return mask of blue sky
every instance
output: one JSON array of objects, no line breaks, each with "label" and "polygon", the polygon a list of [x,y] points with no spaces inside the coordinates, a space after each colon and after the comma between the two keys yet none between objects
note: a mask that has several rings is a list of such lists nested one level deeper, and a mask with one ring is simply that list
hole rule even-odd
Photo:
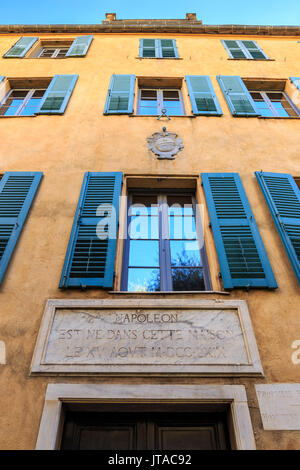
[{"label": "blue sky", "polygon": [[208,1],[194,0],[152,0],[146,3],[139,0],[29,0],[13,0],[8,1],[0,0],[0,24],[55,24],[64,23],[87,24],[100,23],[105,17],[105,12],[116,12],[119,19],[138,18],[184,18],[186,12],[197,12],[197,19],[202,19],[204,24],[239,24],[300,25],[300,0],[212,0]]}]

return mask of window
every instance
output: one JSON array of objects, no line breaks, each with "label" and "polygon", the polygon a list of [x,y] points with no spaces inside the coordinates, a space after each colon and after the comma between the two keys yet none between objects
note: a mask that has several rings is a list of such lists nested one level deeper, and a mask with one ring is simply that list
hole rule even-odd
[{"label": "window", "polygon": [[273,92],[275,91],[261,92],[257,91],[253,92],[249,91],[255,103],[256,108],[262,117],[273,117],[271,116],[279,117],[296,117],[299,115],[294,108],[287,95],[283,92]]},{"label": "window", "polygon": [[223,40],[222,42],[230,57],[230,58],[237,59],[268,60],[268,57],[255,41],[249,40]]},{"label": "window", "polygon": [[178,53],[176,45],[176,41],[173,39],[140,39],[140,50],[139,57],[146,58],[178,58]]},{"label": "window", "polygon": [[36,56],[36,57],[41,58],[64,58],[66,55],[69,49],[69,47],[65,47],[61,46],[63,47],[45,47],[41,48]]},{"label": "window", "polygon": [[10,78],[5,80],[5,77],[0,77],[0,117],[17,116],[33,116],[39,114],[63,114],[69,101],[71,94],[79,75],[55,75],[52,80],[48,78],[29,79],[17,78]]},{"label": "window", "polygon": [[2,103],[0,110],[0,116],[29,116],[34,115],[40,105],[41,99],[45,93],[46,89],[24,89],[13,89],[9,91],[7,96]]},{"label": "window", "polygon": [[195,198],[190,194],[179,194],[171,191],[154,194],[147,194],[137,191],[129,195],[128,214],[128,237],[125,241],[122,286],[122,290],[147,292],[148,291],[198,291],[210,289],[210,283],[205,250],[202,233],[200,217],[196,216],[197,212]]},{"label": "window", "polygon": [[144,115],[161,115],[163,110],[165,110],[165,114],[170,115],[184,115],[184,108],[180,89],[166,89],[144,88],[139,88],[139,98],[138,105],[137,114]]}]

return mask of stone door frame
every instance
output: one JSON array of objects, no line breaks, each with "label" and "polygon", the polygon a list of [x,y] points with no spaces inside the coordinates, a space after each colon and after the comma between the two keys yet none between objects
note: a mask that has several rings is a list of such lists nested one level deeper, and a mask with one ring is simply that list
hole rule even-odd
[{"label": "stone door frame", "polygon": [[230,431],[232,443],[237,450],[255,450],[255,442],[245,389],[244,385],[185,385],[169,384],[165,385],[155,384],[72,384],[61,383],[56,384],[48,384],[45,399],[36,446],[36,450],[52,450],[59,449],[62,430],[64,419],[62,407],[63,403],[82,403],[86,404],[93,403],[149,403],[153,402],[166,403],[199,403],[199,405],[207,403],[230,404],[232,428]]}]

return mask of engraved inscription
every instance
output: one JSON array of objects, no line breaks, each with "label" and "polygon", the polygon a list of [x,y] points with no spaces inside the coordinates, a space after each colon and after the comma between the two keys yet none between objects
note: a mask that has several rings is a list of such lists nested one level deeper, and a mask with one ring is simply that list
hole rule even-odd
[{"label": "engraved inscription", "polygon": [[269,430],[300,430],[300,384],[264,384],[256,385],[256,390],[264,429]]},{"label": "engraved inscription", "polygon": [[116,312],[112,309],[70,309],[58,308],[55,313],[43,359],[41,364],[92,364],[113,365],[118,364],[143,365],[168,364],[172,365],[227,364],[249,364],[249,360],[240,321],[235,309],[220,310],[216,309],[206,310],[198,310],[194,309],[186,310],[132,309],[120,309]]}]

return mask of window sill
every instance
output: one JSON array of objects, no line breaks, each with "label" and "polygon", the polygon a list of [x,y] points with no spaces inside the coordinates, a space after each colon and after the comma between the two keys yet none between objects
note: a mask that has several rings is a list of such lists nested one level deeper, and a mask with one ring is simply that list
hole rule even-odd
[{"label": "window sill", "polygon": [[[194,115],[172,115],[168,116],[172,119],[175,118],[195,118],[198,116]],[[132,114],[127,115],[130,117],[150,117],[154,118],[158,120],[159,115],[146,115]],[[161,116],[164,117],[168,117],[166,116]]]},{"label": "window sill", "polygon": [[230,292],[222,291],[166,291],[148,292],[126,291],[109,291],[109,294],[134,295],[169,295],[169,294],[173,295],[190,294],[188,295],[195,294],[200,294],[205,295],[207,294],[212,295],[210,294],[217,295],[215,294],[222,295],[230,295]]},{"label": "window sill", "polygon": [[149,59],[156,60],[183,60],[183,58],[177,57],[167,57],[169,58],[165,57],[140,57],[138,56],[134,58],[137,58],[135,59],[146,60],[144,59],[149,60]]},{"label": "window sill", "polygon": [[298,120],[300,117],[300,116],[296,117],[298,116],[283,117],[285,116],[279,117],[281,116],[256,116],[260,119],[280,119],[289,120],[294,119]]},{"label": "window sill", "polygon": [[258,59],[242,58],[229,58],[226,60],[233,60],[235,61],[239,60],[254,61],[265,61],[263,62],[270,61],[275,61],[275,59]]},{"label": "window sill", "polygon": [[25,117],[31,118],[39,116],[37,115],[26,115],[12,116],[8,116],[2,115],[1,114],[0,119],[3,118],[27,118]]}]

